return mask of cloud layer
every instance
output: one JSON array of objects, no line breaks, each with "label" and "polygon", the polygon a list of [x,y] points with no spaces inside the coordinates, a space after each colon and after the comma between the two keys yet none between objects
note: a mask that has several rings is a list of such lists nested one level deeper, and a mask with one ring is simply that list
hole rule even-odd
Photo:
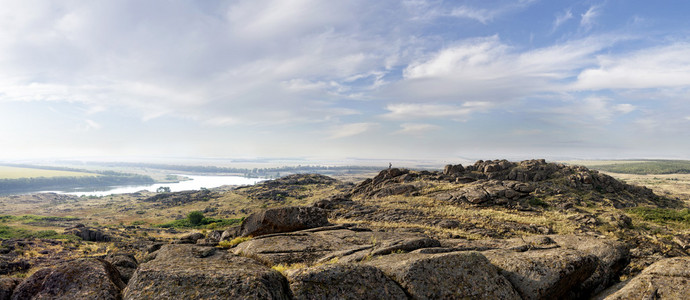
[{"label": "cloud layer", "polygon": [[[0,133],[5,158],[89,155],[112,156],[318,156],[339,157],[391,155],[403,158],[421,155],[443,159],[461,156],[479,156],[491,149],[496,156],[591,156],[627,155],[687,157],[690,72],[690,44],[682,30],[683,18],[670,16],[660,7],[634,6],[622,11],[614,2],[593,6],[527,1],[500,1],[490,4],[479,1],[319,1],[315,0],[159,1],[62,1],[23,0],[6,2],[0,16],[0,126],[13,129]],[[662,152],[647,141],[664,145]]]}]

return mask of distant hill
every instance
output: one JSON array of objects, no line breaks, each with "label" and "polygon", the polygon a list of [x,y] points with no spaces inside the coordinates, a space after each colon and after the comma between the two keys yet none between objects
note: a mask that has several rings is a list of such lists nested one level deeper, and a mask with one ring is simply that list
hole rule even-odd
[{"label": "distant hill", "polygon": [[690,161],[684,160],[651,160],[647,161],[640,161],[628,162],[624,161],[597,165],[590,165],[589,168],[604,171],[617,173],[645,175],[650,174],[690,174]]}]

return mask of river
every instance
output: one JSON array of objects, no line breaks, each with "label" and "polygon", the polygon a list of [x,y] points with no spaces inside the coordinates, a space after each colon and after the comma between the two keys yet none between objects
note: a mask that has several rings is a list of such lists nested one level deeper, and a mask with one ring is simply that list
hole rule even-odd
[{"label": "river", "polygon": [[175,183],[160,183],[144,185],[120,186],[92,188],[73,189],[66,191],[42,191],[45,192],[50,192],[80,196],[104,196],[114,194],[132,193],[144,190],[154,192],[160,187],[169,187],[172,192],[188,190],[198,190],[202,188],[213,188],[225,185],[251,185],[267,179],[261,178],[251,178],[240,176],[213,176],[197,175],[175,174],[176,175],[189,178],[191,180],[182,181]]}]

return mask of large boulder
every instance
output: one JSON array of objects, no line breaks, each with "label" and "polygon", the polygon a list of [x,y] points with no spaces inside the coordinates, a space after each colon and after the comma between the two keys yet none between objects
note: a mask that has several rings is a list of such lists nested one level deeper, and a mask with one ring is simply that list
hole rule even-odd
[{"label": "large boulder", "polygon": [[127,253],[114,253],[106,256],[105,260],[112,264],[118,271],[120,275],[123,282],[127,283],[131,278],[138,267],[138,263],[136,259],[133,254]]},{"label": "large boulder", "polygon": [[18,286],[13,293],[12,299],[107,299],[121,299],[121,291],[125,286],[121,279],[118,271],[109,263],[103,260],[94,258],[85,258],[72,261],[64,262],[54,266],[42,269],[33,274]]},{"label": "large boulder", "polygon": [[644,270],[639,275],[632,279],[619,290],[605,298],[608,300],[631,299],[690,299],[690,257],[677,257],[662,260],[655,263]]},{"label": "large boulder", "polygon": [[351,194],[354,196],[359,196],[379,198],[392,195],[409,194],[417,190],[417,186],[410,184],[404,184],[415,180],[420,175],[415,172],[406,169],[390,168],[380,172],[378,175],[371,179],[367,179],[362,182],[353,188]]},{"label": "large boulder", "polygon": [[19,278],[14,278],[7,277],[3,278],[0,278],[0,300],[10,300],[13,292],[17,285],[18,285],[23,281]]},{"label": "large boulder", "polygon": [[460,164],[455,165],[449,164],[445,166],[443,172],[444,175],[450,175],[448,176],[457,175],[462,173],[465,171],[464,167]]},{"label": "large boulder", "polygon": [[196,241],[205,238],[205,235],[199,232],[192,232],[183,235],[178,239],[180,240],[175,241],[176,243],[185,244],[194,244],[198,242]]},{"label": "large boulder", "polygon": [[328,225],[327,212],[317,207],[282,207],[280,208],[275,208],[252,214],[243,221],[241,226],[240,233],[241,236],[257,236],[274,233],[289,232]]},{"label": "large boulder", "polygon": [[351,230],[340,226],[333,226],[294,232],[260,236],[239,244],[234,249],[235,254],[252,257],[270,265],[282,264],[325,262],[336,258],[341,262],[356,262],[368,257],[384,255],[399,251],[411,251],[421,248],[441,246],[438,241],[418,233],[405,233],[362,231]]},{"label": "large boulder", "polygon": [[295,299],[407,299],[404,291],[398,284],[389,278],[381,271],[375,267],[356,264],[334,264],[296,270],[297,271],[288,272],[287,276]]},{"label": "large boulder", "polygon": [[442,247],[459,250],[468,250],[483,251],[500,249],[513,251],[528,251],[552,249],[571,250],[577,251],[584,255],[592,255],[596,257],[596,267],[593,273],[585,280],[571,288],[565,298],[578,299],[586,299],[612,285],[618,280],[620,273],[630,261],[630,254],[625,244],[621,242],[609,239],[580,235],[535,235],[509,239],[486,239],[482,240],[448,239],[441,240]]},{"label": "large boulder", "polygon": [[255,238],[237,245],[234,249],[235,254],[252,257],[270,265],[282,264],[305,263],[310,263],[338,248],[331,240],[318,234],[310,233],[291,233]]},{"label": "large boulder", "polygon": [[112,240],[112,237],[98,229],[88,227],[82,224],[78,224],[70,228],[65,229],[64,233],[74,235],[86,241],[103,242],[107,242]]},{"label": "large boulder", "polygon": [[593,255],[597,257],[598,261],[597,267],[592,275],[580,284],[574,287],[570,293],[570,298],[587,298],[603,290],[618,281],[620,273],[628,264],[630,260],[630,255],[629,250],[624,243],[612,240],[585,236],[569,235],[549,235],[550,238],[561,247],[567,249],[573,249],[584,253]]},{"label": "large boulder", "polygon": [[217,248],[185,244],[172,244],[161,247],[155,254],[155,258],[149,262],[141,264],[131,279],[124,292],[124,299],[289,299],[290,293],[287,281],[281,274],[249,258],[237,256]]},{"label": "large boulder", "polygon": [[588,255],[575,250],[562,249],[554,248],[555,249],[535,250],[520,252],[502,249],[481,252],[495,265],[500,268],[501,274],[510,281],[523,299],[562,299],[574,287],[586,280],[595,271],[597,264],[597,258],[593,255]]},{"label": "large boulder", "polygon": [[413,299],[463,299],[467,298],[476,299],[521,299],[507,279],[499,274],[497,268],[490,263],[484,256],[476,252],[468,251],[437,254],[408,253],[387,255],[372,259],[364,263],[378,268],[391,278],[400,284]]}]

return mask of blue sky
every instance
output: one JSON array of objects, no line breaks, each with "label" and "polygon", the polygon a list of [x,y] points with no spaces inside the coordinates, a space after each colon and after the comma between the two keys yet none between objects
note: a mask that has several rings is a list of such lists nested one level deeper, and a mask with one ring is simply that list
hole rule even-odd
[{"label": "blue sky", "polygon": [[685,1],[552,1],[540,0],[486,1],[313,1],[309,0],[243,1],[20,1],[3,1],[0,24],[0,160],[27,158],[160,157],[299,157],[319,159],[366,158],[452,160],[456,158],[690,158],[690,4]]}]

